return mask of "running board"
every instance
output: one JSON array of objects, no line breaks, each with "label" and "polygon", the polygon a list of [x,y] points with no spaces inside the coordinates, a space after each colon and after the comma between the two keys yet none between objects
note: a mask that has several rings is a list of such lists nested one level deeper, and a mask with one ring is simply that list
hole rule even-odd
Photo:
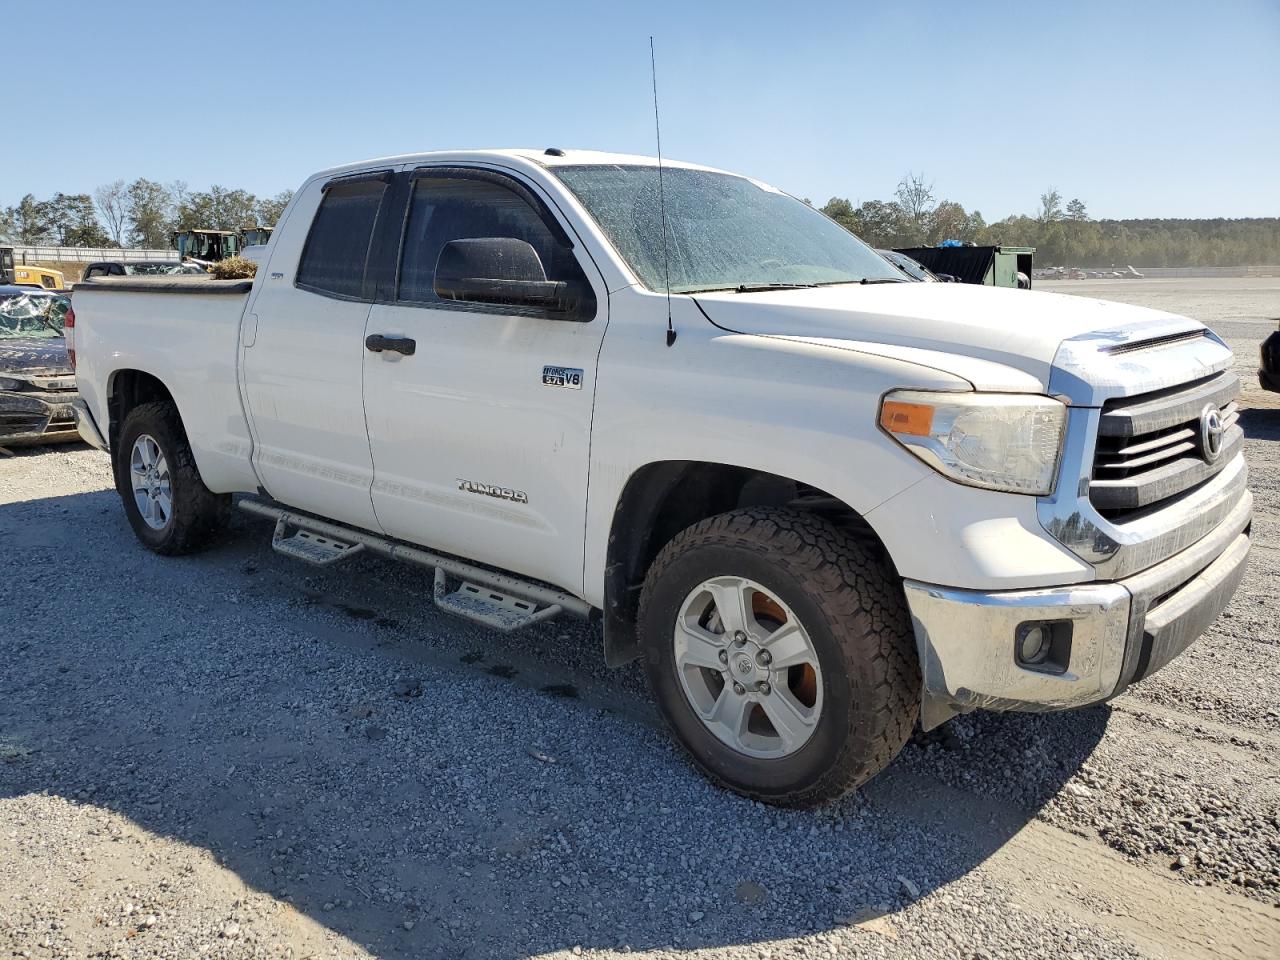
[{"label": "running board", "polygon": [[284,517],[280,517],[277,521],[272,541],[272,550],[316,566],[328,566],[342,561],[364,550],[364,544],[339,540],[331,536],[299,528],[291,535],[287,535],[289,527]]},{"label": "running board", "polygon": [[[554,588],[438,554],[387,538],[245,497],[236,504],[245,512],[273,519],[277,522],[271,546],[279,552],[316,565],[329,566],[365,550],[382,556],[423,566],[435,570],[434,598],[437,606],[443,610],[508,633],[566,612],[585,619],[589,617],[593,608],[584,600]],[[450,582],[461,584],[450,591]]]},{"label": "running board", "polygon": [[435,573],[434,596],[436,606],[442,610],[504,632],[511,632],[555,616],[563,610],[559,603],[539,608],[535,601],[501,593],[494,589],[465,581],[454,591],[448,592],[448,578],[443,568],[437,567]]}]

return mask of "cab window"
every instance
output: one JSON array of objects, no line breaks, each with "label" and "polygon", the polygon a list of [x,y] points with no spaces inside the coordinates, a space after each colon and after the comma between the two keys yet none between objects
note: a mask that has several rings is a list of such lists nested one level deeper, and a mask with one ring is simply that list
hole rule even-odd
[{"label": "cab window", "polygon": [[326,189],[312,225],[300,260],[296,282],[297,286],[319,293],[349,299],[365,299],[365,275],[371,242],[386,185],[382,180],[367,179],[350,182],[334,182]]},{"label": "cab window", "polygon": [[[574,319],[591,319],[595,311],[594,293],[571,248],[555,235],[526,199],[495,181],[455,176],[425,176],[414,179],[405,229],[397,295],[398,300],[459,309],[458,301],[441,299],[435,292],[435,272],[442,251],[450,241],[495,238],[522,240],[533,247],[549,281],[564,281],[573,291],[577,304]],[[471,304],[462,308],[505,313],[536,313],[540,312],[493,305],[481,306]]]}]

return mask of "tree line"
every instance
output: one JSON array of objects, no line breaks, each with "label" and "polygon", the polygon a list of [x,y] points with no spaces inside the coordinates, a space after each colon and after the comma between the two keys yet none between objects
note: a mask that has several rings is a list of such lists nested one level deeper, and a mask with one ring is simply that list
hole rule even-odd
[{"label": "tree line", "polygon": [[848,199],[832,198],[821,208],[823,212],[872,246],[883,249],[930,246],[949,239],[981,245],[1002,244],[1036,247],[1036,265],[1095,267],[1132,264],[1143,266],[1225,266],[1255,264],[1280,264],[1280,218],[1208,219],[1092,219],[1082,198],[1065,199],[1055,187],[1046,190],[1034,215],[1014,215],[988,224],[978,210],[968,212],[960,203],[935,198],[933,184],[920,174],[908,173],[900,180],[893,200],[868,200],[855,207]]},{"label": "tree line", "polygon": [[0,236],[18,244],[61,246],[170,248],[172,232],[193,229],[237,230],[253,226],[274,226],[294,192],[289,189],[269,198],[259,198],[247,191],[214,185],[205,191],[192,191],[183,180],[165,184],[143,178],[127,183],[123,179],[101,185],[90,194],[55,193],[51,198],[39,200],[29,193],[16,204],[0,210]]},{"label": "tree line", "polygon": [[[945,241],[1035,246],[1037,264],[1088,267],[1133,264],[1143,266],[1218,266],[1280,263],[1280,218],[1212,219],[1092,219],[1082,198],[1067,199],[1053,186],[1045,191],[1034,214],[1010,216],[988,224],[978,210],[969,212],[959,202],[935,198],[934,185],[921,174],[909,173],[900,180],[892,200],[866,200],[855,207],[848,199],[832,198],[820,209],[875,248],[900,248],[936,244]],[[0,237],[26,245],[169,248],[174,230],[203,229],[237,230],[249,226],[274,226],[293,192],[287,190],[269,198],[258,198],[248,191],[215,185],[204,191],[191,191],[183,180],[165,184],[141,178],[128,183],[119,180],[97,187],[91,195],[58,193],[42,201],[27,193],[17,204],[0,210]]]}]

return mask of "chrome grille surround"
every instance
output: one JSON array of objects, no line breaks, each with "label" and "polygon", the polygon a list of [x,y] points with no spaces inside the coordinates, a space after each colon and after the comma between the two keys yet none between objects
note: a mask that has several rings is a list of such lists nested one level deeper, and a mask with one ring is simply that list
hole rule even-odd
[{"label": "chrome grille surround", "polygon": [[[1184,318],[1163,316],[1119,331],[1092,332],[1063,342],[1055,357],[1048,392],[1070,403],[1061,468],[1054,494],[1037,500],[1039,522],[1049,534],[1094,568],[1099,579],[1119,579],[1143,570],[1194,544],[1227,518],[1246,496],[1247,469],[1239,441],[1231,434],[1231,448],[1225,445],[1214,471],[1146,508],[1106,516],[1091,496],[1102,419],[1113,411],[1125,409],[1141,414],[1131,422],[1158,430],[1177,425],[1180,406],[1146,402],[1149,395],[1167,391],[1169,396],[1190,402],[1200,388],[1208,386],[1211,396],[1234,378],[1226,373],[1233,356],[1221,339],[1195,322]],[[1194,330],[1204,330],[1203,336],[1190,336]]]}]

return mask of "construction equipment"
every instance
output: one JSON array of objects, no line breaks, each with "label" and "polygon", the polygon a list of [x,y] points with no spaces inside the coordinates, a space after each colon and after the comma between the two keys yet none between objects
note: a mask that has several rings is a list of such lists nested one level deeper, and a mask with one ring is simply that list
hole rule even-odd
[{"label": "construction equipment", "polygon": [[179,253],[179,258],[184,261],[188,260],[203,264],[208,264],[238,255],[243,245],[241,234],[237,231],[219,230],[189,230],[173,232],[172,245]]}]

